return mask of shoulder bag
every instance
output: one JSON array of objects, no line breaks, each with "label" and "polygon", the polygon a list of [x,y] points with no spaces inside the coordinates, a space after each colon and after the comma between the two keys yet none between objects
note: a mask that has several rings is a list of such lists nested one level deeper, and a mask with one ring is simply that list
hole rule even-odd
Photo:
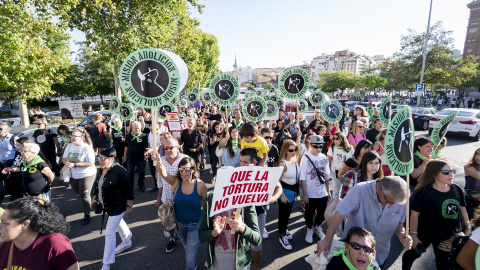
[{"label": "shoulder bag", "polygon": [[[175,197],[176,193],[180,187],[181,183],[182,182],[179,182],[175,191],[173,195],[173,199],[171,201],[167,201],[163,203],[163,204],[159,206],[157,213],[161,222],[166,230],[169,231],[173,230],[177,228],[180,230],[180,238],[182,237],[181,229],[177,222],[173,200]],[[175,235],[177,232],[177,230],[175,230]],[[180,241],[181,242],[182,238]]]},{"label": "shoulder bag", "polygon": [[315,170],[316,172],[317,177],[321,184],[324,184],[326,179],[326,173],[318,169],[308,155],[305,155]]}]

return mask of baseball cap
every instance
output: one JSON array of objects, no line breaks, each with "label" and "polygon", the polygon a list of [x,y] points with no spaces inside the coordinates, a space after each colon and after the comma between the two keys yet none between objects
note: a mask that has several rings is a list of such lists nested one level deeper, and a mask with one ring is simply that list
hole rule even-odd
[{"label": "baseball cap", "polygon": [[310,144],[323,144],[324,142],[324,140],[322,136],[318,135],[314,135],[310,137]]}]

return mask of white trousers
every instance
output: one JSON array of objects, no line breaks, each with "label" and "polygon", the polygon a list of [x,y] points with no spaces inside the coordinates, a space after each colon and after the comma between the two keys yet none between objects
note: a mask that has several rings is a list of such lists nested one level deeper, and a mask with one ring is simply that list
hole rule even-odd
[{"label": "white trousers", "polygon": [[123,242],[132,238],[132,234],[127,225],[123,219],[125,212],[120,214],[115,216],[108,216],[107,223],[105,231],[105,244],[103,260],[103,264],[113,264],[115,261],[116,235],[117,229]]},{"label": "white trousers", "polygon": [[340,181],[336,176],[335,170],[332,169],[331,174],[332,180],[331,182],[333,185],[332,199],[338,197],[340,197],[340,192],[342,187],[342,183]]}]

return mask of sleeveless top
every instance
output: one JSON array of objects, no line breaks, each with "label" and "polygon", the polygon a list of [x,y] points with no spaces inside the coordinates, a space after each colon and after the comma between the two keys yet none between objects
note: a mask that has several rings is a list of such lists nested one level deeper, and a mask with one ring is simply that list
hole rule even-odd
[{"label": "sleeveless top", "polygon": [[196,222],[200,221],[201,215],[201,202],[202,198],[197,191],[197,178],[195,181],[193,193],[186,195],[182,192],[181,185],[182,184],[180,181],[178,189],[175,195],[174,200],[175,213],[178,221],[183,223]]},{"label": "sleeveless top", "polygon": [[291,185],[295,185],[298,177],[299,175],[299,166],[295,163],[292,164],[284,159],[281,161],[283,161],[287,168],[287,171],[282,175],[281,180],[283,182],[286,184]]},{"label": "sleeveless top", "polygon": [[[382,153],[380,156],[380,161],[381,159],[382,166],[386,166],[388,165],[387,162],[386,158],[385,153]],[[380,146],[378,150],[380,153],[380,151],[384,151],[384,141],[383,143],[379,141],[375,142],[378,143]]]},{"label": "sleeveless top", "polygon": [[469,176],[465,176],[465,189],[476,189],[480,188],[480,179],[477,179],[472,176],[468,175]]}]

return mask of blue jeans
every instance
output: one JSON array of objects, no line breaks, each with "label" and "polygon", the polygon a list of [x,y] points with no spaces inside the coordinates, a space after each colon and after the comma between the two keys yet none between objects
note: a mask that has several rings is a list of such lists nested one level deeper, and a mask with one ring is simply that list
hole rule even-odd
[{"label": "blue jeans", "polygon": [[196,266],[196,257],[200,242],[199,241],[199,237],[198,235],[200,222],[195,222],[183,223],[179,221],[179,225],[181,228],[183,236],[183,240],[182,243],[185,249],[186,257],[186,270],[195,270]]},{"label": "blue jeans", "polygon": [[257,215],[257,219],[258,225],[260,231],[261,241],[259,245],[257,246],[251,245],[251,247],[252,251],[256,252],[260,252],[262,249],[263,238],[262,235],[265,228],[266,222],[266,216],[267,212],[265,211],[264,213],[260,214]]}]

